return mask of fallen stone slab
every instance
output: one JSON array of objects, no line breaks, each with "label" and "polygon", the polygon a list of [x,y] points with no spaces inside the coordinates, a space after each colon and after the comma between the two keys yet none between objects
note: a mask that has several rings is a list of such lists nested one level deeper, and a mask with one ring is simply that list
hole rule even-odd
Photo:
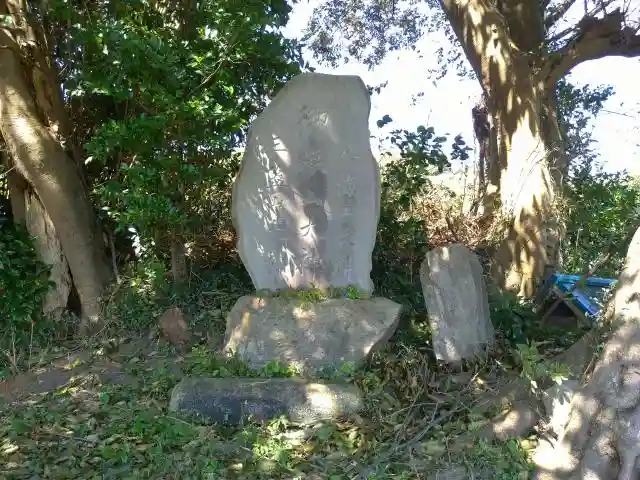
[{"label": "fallen stone slab", "polygon": [[357,367],[364,363],[371,354],[384,346],[394,333],[398,325],[401,305],[382,297],[355,300],[339,298],[330,299],[316,303],[306,302],[296,298],[245,296],[239,299],[227,317],[224,351],[245,360],[252,368],[261,368],[275,360],[286,366],[292,366],[311,375],[323,369],[339,370],[347,362]]},{"label": "fallen stone slab", "polygon": [[238,377],[222,378],[190,377],[184,379],[174,387],[171,396],[169,410],[176,412],[180,411],[210,422],[231,425],[241,424],[250,421],[266,421],[284,415],[294,424],[305,425],[352,416],[363,408],[362,394],[358,388],[352,384],[319,382],[290,378],[273,378],[267,379]]}]

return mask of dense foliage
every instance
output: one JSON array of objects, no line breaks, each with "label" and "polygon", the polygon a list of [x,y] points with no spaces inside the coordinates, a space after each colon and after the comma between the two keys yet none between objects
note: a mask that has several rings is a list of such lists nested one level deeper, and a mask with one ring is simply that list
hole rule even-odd
[{"label": "dense foliage", "polygon": [[[382,168],[381,210],[373,259],[373,280],[379,292],[415,310],[424,309],[419,280],[418,269],[430,245],[424,218],[419,212],[420,202],[431,194],[433,187],[429,176],[450,169],[452,159],[466,160],[470,149],[460,136],[456,136],[451,146],[451,151],[446,153],[444,147],[448,137],[436,135],[434,127],[418,126],[415,132],[402,129],[393,129],[387,140],[399,150],[399,157],[389,159]],[[391,122],[389,115],[378,121],[378,126],[382,127]]]},{"label": "dense foliage", "polygon": [[[559,82],[556,89],[560,117],[566,141],[566,151],[570,161],[569,174],[564,185],[564,200],[566,219],[566,235],[562,242],[562,267],[565,272],[584,274],[597,267],[592,273],[599,276],[616,277],[621,270],[626,250],[625,240],[630,229],[639,223],[640,188],[637,182],[625,172],[611,173],[603,172],[600,160],[594,151],[594,140],[592,134],[592,121],[601,112],[604,103],[613,93],[613,87],[595,86],[585,86],[578,88],[565,79]],[[595,265],[603,260],[602,265]]]},{"label": "dense foliage", "polygon": [[279,28],[286,23],[290,9],[286,1],[256,2],[206,2],[184,9],[168,3],[164,10],[146,2],[121,3],[114,9],[105,4],[85,4],[80,8],[68,2],[57,2],[51,17],[57,25],[70,25],[64,32],[65,41],[58,53],[63,69],[63,84],[70,110],[81,113],[88,125],[83,139],[96,199],[119,230],[133,232],[141,252],[155,246],[153,254],[166,255],[172,238],[177,237],[181,242],[197,240],[196,235],[214,236],[219,228],[227,228],[230,183],[238,164],[233,152],[242,145],[248,123],[262,109],[269,98],[293,75],[299,72],[302,61],[297,43],[283,38]]},{"label": "dense foliage", "polygon": [[581,87],[576,87],[567,79],[561,79],[556,86],[556,96],[561,127],[564,134],[565,150],[570,162],[572,177],[583,176],[597,167],[597,157],[593,149],[594,142],[592,131],[592,121],[601,111],[605,102],[614,93],[613,86],[595,86],[585,85]]},{"label": "dense foliage", "polygon": [[21,348],[28,345],[33,325],[42,318],[42,306],[46,295],[52,285],[49,279],[49,267],[41,262],[38,258],[31,239],[23,226],[16,226],[0,223],[0,344],[5,345],[9,343]]},{"label": "dense foliage", "polygon": [[[56,61],[63,89],[64,104],[73,125],[68,142],[83,147],[86,174],[98,209],[109,229],[114,228],[121,242],[114,245],[116,256],[132,246],[144,264],[124,272],[139,274],[161,286],[175,242],[187,247],[195,269],[207,269],[227,259],[233,248],[233,231],[230,219],[230,185],[239,165],[236,150],[243,145],[248,124],[288,79],[305,68],[298,43],[284,38],[280,28],[286,24],[291,9],[286,1],[207,2],[182,8],[171,3],[81,3],[57,0],[38,18],[53,40],[49,52]],[[429,176],[447,169],[451,160],[468,158],[469,148],[459,136],[452,140],[451,151],[445,153],[446,136],[437,136],[433,127],[418,127],[416,131],[394,130],[387,139],[400,150],[400,157],[384,165],[380,222],[374,256],[374,280],[380,292],[418,309],[422,303],[416,270],[430,244],[418,203],[432,192]],[[568,231],[564,245],[565,269],[578,271],[595,259],[610,240],[618,241],[634,209],[636,189],[626,178],[592,173],[595,163],[588,126],[613,90],[603,87],[579,89],[562,80],[557,87],[558,106],[573,167],[567,187]],[[599,212],[597,224],[585,231],[584,221]],[[612,258],[607,273],[612,275],[621,260]],[[387,115],[377,123],[382,128],[392,120]],[[223,245],[222,255],[208,255]]]},{"label": "dense foliage", "polygon": [[[629,232],[640,224],[640,185],[637,180],[624,173],[595,173],[577,172],[568,186],[566,198],[568,206],[567,235],[563,243],[564,267],[565,271],[578,274],[584,274],[596,267],[594,275],[616,278],[622,269],[626,252]],[[605,261],[600,265],[596,265],[601,259]]]}]

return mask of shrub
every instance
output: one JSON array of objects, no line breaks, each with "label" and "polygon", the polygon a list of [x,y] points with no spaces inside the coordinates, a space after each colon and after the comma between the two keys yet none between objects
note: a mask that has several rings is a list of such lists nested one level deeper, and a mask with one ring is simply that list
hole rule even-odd
[{"label": "shrub", "polygon": [[[38,259],[31,239],[24,226],[0,225],[0,327],[4,333],[10,337],[13,344],[28,345],[33,331],[33,325],[42,318],[42,307],[45,296],[53,284],[49,279],[50,268]],[[7,337],[2,340],[6,341]]]},{"label": "shrub", "polygon": [[563,266],[566,271],[579,274],[591,269],[602,254],[608,251],[612,253],[607,261],[603,263],[595,274],[602,276],[617,276],[622,267],[627,245],[622,245],[630,227],[637,223],[640,212],[640,184],[625,173],[592,173],[588,171],[580,171],[574,173],[566,192],[566,200],[568,205],[567,226],[567,234],[562,245]]},{"label": "shrub", "polygon": [[[447,136],[437,136],[433,127],[419,126],[414,133],[404,130],[393,130],[389,140],[401,150],[399,158],[388,161],[382,169],[381,208],[375,248],[373,254],[373,281],[380,293],[405,305],[412,310],[424,310],[424,304],[419,276],[419,268],[429,247],[428,226],[420,212],[423,208],[423,200],[432,195],[435,188],[429,180],[429,176],[450,168],[449,159],[466,159],[468,148],[459,136],[455,138],[450,156],[444,154],[444,144],[447,140]],[[390,122],[390,118],[386,116],[377,123],[381,127]]]}]

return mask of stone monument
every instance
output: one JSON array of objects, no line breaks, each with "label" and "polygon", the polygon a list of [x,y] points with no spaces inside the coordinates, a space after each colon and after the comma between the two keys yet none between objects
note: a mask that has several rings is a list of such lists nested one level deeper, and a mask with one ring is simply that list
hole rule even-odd
[{"label": "stone monument", "polygon": [[233,218],[238,237],[238,250],[256,288],[271,290],[316,286],[320,288],[354,285],[371,293],[373,286],[370,278],[372,250],[374,246],[380,206],[380,177],[378,167],[370,148],[368,120],[370,107],[369,94],[360,77],[317,74],[302,74],[291,80],[252,124],[241,168],[233,190]]},{"label": "stone monument", "polygon": [[494,330],[490,318],[487,290],[481,264],[477,256],[464,245],[455,244],[450,246],[436,248],[428,252],[420,270],[420,275],[432,336],[432,342],[436,359],[458,365],[463,359],[470,359],[482,353],[484,347],[493,342]]},{"label": "stone monument", "polygon": [[[355,287],[367,297],[374,290],[370,275],[380,207],[380,173],[371,151],[369,130],[370,96],[360,77],[305,73],[295,77],[282,89],[251,126],[246,149],[233,190],[233,219],[238,237],[237,248],[257,290],[276,292],[280,290],[317,288],[322,289]],[[333,298],[319,304],[303,305],[296,297],[287,299],[267,295],[242,297],[228,315],[224,350],[240,355],[254,365],[262,365],[272,360],[298,364],[312,370],[345,362],[361,362],[374,349],[384,344],[397,328],[400,305],[385,298]]]}]

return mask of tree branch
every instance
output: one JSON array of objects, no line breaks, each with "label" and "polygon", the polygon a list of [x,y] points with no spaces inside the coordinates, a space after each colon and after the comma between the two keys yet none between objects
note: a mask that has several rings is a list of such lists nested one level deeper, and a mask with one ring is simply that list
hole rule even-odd
[{"label": "tree branch", "polygon": [[491,42],[502,44],[502,52],[510,51],[509,39],[506,33],[508,28],[503,17],[492,0],[438,0],[441,6],[477,77],[485,89],[490,89],[486,61],[486,53],[487,47]]},{"label": "tree branch", "polygon": [[600,18],[589,16],[584,17],[578,24],[578,30],[565,47],[549,54],[546,58],[542,73],[547,88],[553,88],[560,79],[576,66],[588,60],[593,60],[609,56],[635,57],[640,56],[640,35],[637,29],[625,26],[623,13],[618,9]]},{"label": "tree branch", "polygon": [[[551,37],[546,40],[547,45],[552,45],[556,42],[567,36],[568,34],[572,34],[580,30],[581,21],[577,24],[569,27],[563,30]],[[605,8],[616,0],[602,0],[595,8],[585,14],[583,18],[586,17],[594,17],[600,13],[606,14]]]},{"label": "tree branch", "polygon": [[562,4],[558,5],[556,9],[550,12],[545,16],[544,23],[546,29],[550,28],[567,13],[568,10],[574,5],[577,0],[564,0]]}]

